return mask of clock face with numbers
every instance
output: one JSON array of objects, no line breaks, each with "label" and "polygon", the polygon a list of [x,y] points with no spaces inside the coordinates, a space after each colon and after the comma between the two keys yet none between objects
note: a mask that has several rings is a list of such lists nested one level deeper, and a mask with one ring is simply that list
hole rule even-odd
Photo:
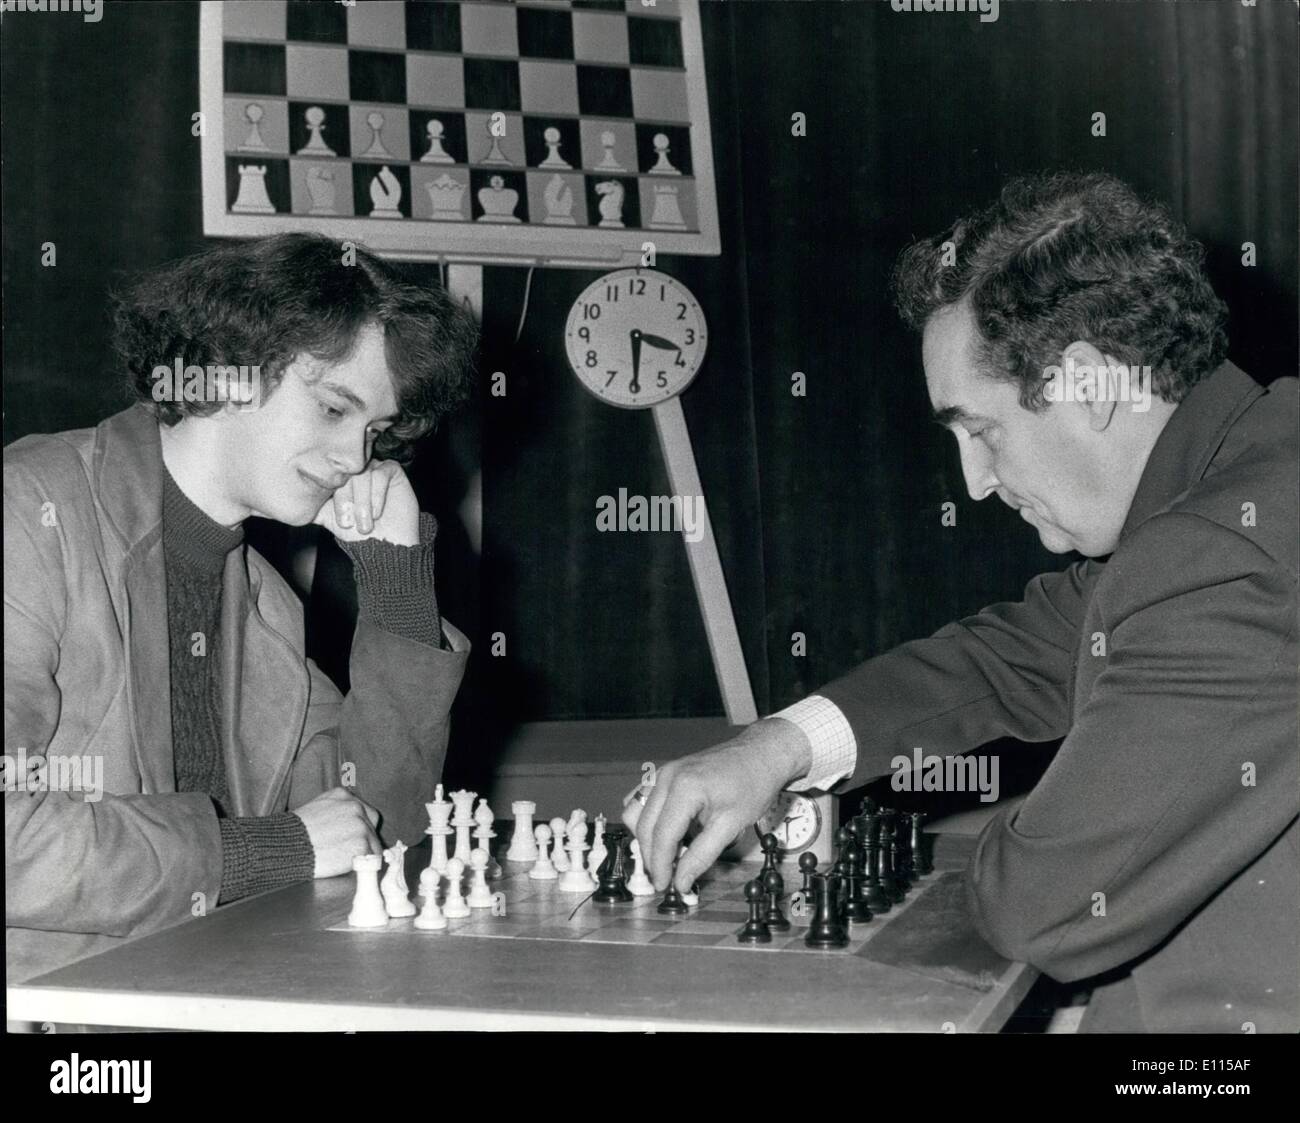
[{"label": "clock face with numbers", "polygon": [[708,330],[698,302],[684,285],[663,273],[647,269],[627,269],[609,273],[589,285],[575,301],[565,324],[566,354],[583,387],[610,405],[633,409],[651,407],[681,392],[691,382],[704,359]]},{"label": "clock face with numbers", "polygon": [[787,853],[796,853],[807,849],[817,842],[822,831],[823,822],[821,810],[815,800],[793,792],[780,792],[758,822],[757,827],[761,833],[771,833],[776,836],[780,849]]}]

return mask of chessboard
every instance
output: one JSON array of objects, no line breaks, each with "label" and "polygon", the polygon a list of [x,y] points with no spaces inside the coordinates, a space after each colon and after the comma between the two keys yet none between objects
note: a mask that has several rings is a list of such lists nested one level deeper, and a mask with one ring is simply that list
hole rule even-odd
[{"label": "chessboard", "polygon": [[585,265],[641,262],[647,241],[660,253],[720,253],[698,0],[516,0],[373,1],[352,5],[306,0],[210,0],[202,6],[200,49],[205,234],[219,236],[252,236],[289,230],[315,230],[395,257]]},{"label": "chessboard", "polygon": [[[1012,965],[980,939],[969,924],[953,924],[954,915],[963,915],[964,876],[951,854],[943,867],[913,881],[903,900],[865,922],[847,924],[847,946],[835,949],[810,948],[805,940],[815,912],[800,890],[800,875],[791,859],[780,866],[788,888],[780,903],[790,925],[789,931],[772,930],[770,943],[746,944],[737,939],[749,915],[744,886],[759,874],[761,863],[720,861],[698,882],[698,902],[680,915],[660,914],[661,895],[641,896],[624,903],[598,904],[587,894],[560,891],[557,881],[530,880],[528,863],[501,862],[501,876],[490,881],[497,907],[471,910],[470,917],[449,920],[446,927],[435,931],[419,930],[411,918],[391,918],[381,926],[360,929],[348,923],[349,904],[336,906],[325,927],[327,931],[379,943],[396,940],[424,948],[433,961],[444,941],[461,939],[549,941],[633,945],[652,953],[663,948],[690,948],[730,955],[759,955],[791,952],[806,956],[861,957],[872,962],[985,993],[994,989]],[[413,886],[429,856],[423,847],[407,852],[407,875]]]}]

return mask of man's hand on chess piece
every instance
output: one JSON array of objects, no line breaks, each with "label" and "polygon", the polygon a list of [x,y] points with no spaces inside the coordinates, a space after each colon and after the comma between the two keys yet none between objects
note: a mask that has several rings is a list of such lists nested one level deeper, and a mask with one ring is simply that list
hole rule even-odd
[{"label": "man's hand on chess piece", "polygon": [[352,858],[366,854],[383,854],[383,848],[376,832],[379,813],[344,787],[335,787],[293,810],[305,826],[314,850],[315,860],[313,876],[317,878],[332,877],[352,871]]},{"label": "man's hand on chess piece", "polygon": [[419,546],[419,506],[411,485],[400,465],[391,461],[372,461],[363,471],[347,480],[322,507],[313,521],[344,542],[374,538],[405,546]]},{"label": "man's hand on chess piece", "polygon": [[[802,730],[781,718],[771,718],[755,723],[728,742],[657,768],[651,793],[634,826],[656,891],[664,891],[671,877],[679,892],[688,892],[694,882],[710,868],[724,849],[743,831],[750,828],[786,784],[806,774],[811,764],[811,746]],[[702,828],[677,861],[675,877],[672,866],[680,843],[694,821]]]}]

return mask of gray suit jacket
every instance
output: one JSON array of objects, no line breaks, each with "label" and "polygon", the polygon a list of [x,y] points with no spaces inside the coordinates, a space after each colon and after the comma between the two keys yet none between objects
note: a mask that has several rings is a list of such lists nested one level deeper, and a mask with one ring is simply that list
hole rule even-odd
[{"label": "gray suit jacket", "polygon": [[[214,907],[221,883],[222,853],[216,814],[207,794],[175,792],[162,527],[162,459],[156,421],[137,405],[90,429],[24,438],[4,452],[4,520],[5,752],[91,761],[103,767],[104,796],[97,800],[77,791],[5,791],[5,881],[8,981],[13,983]],[[452,626],[443,624],[458,651],[438,650],[359,621],[351,654],[351,690],[346,699],[304,654],[303,612],[295,593],[255,550],[242,546],[226,558],[222,607],[222,740],[233,816],[260,816],[296,807],[348,778],[357,794],[382,812],[384,839],[418,841],[446,750],[449,711],[464,670],[469,644]]]},{"label": "gray suit jacket", "polygon": [[860,746],[854,784],[886,774],[896,753],[961,753],[1006,735],[1026,741],[1066,738],[1045,775],[1020,807],[995,816],[981,835],[969,873],[968,901],[978,927],[994,947],[1065,982],[1110,973],[1094,995],[1084,1029],[1249,1032],[1300,1031],[1300,751],[1297,747],[1297,447],[1297,380],[1287,377],[1263,389],[1229,363],[1193,389],[1172,416],[1148,460],[1118,546],[1106,562],[1090,560],[1033,580],[1020,603],[999,604],[871,661],[822,690],[850,720]]}]

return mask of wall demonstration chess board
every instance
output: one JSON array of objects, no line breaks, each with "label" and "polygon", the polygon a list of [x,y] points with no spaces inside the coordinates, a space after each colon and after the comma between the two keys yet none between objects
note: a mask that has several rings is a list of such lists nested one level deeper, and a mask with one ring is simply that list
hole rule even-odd
[{"label": "wall demonstration chess board", "polygon": [[412,259],[592,266],[640,263],[646,241],[662,253],[717,254],[720,250],[698,0],[419,0],[371,0],[353,5],[320,0],[205,0],[199,33],[204,233],[215,236],[244,237],[307,229],[357,241],[386,256]]}]

